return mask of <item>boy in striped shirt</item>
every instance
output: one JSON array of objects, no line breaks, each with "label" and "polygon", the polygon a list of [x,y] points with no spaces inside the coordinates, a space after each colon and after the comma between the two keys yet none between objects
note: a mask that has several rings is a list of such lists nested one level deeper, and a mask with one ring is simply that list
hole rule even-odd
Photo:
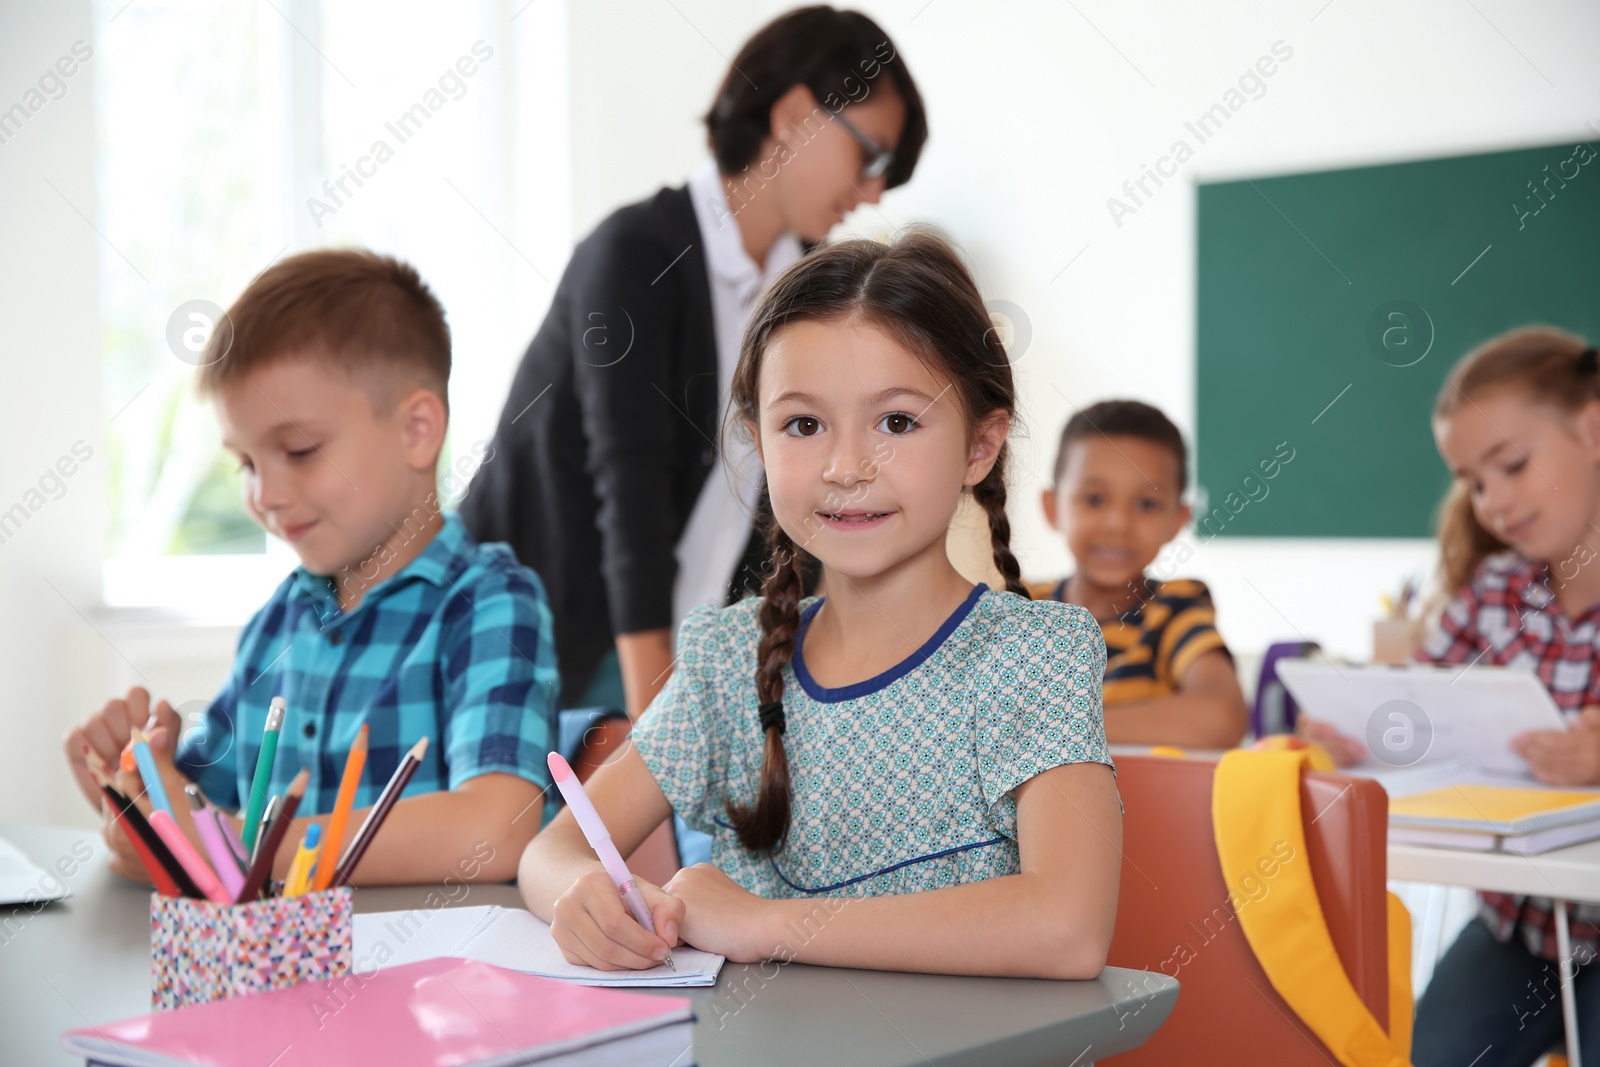
[{"label": "boy in striped shirt", "polygon": [[1192,514],[1185,502],[1187,450],[1178,429],[1158,409],[1136,401],[1099,402],[1075,414],[1063,430],[1052,484],[1041,499],[1048,523],[1064,536],[1077,568],[1067,579],[1031,584],[1031,595],[1084,606],[1100,621],[1108,649],[1103,693],[1105,730],[1110,743],[1183,745],[1198,748],[1226,748],[1237,744],[1248,726],[1248,715],[1231,656],[1215,626],[1215,609],[1205,584],[1191,579],[1158,580],[1145,574],[1164,546],[1175,538]]}]

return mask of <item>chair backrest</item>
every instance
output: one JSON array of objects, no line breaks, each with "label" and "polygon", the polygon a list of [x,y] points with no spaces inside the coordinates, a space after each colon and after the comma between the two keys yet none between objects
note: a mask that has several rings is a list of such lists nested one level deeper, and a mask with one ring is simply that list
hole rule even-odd
[{"label": "chair backrest", "polygon": [[[1232,888],[1224,883],[1210,814],[1215,761],[1144,756],[1117,756],[1118,783],[1124,805],[1124,858],[1115,933],[1108,961],[1113,966],[1164,972],[1181,982],[1177,1003],[1166,1023],[1141,1048],[1107,1060],[1115,1065],[1272,1063],[1277,1067],[1338,1063],[1271,986],[1244,935],[1228,897],[1230,887],[1245,904],[1275,890],[1271,878]],[[1354,989],[1381,1026],[1388,1026],[1386,863],[1387,795],[1375,781],[1307,771],[1300,782],[1307,855],[1290,857],[1287,862],[1308,861],[1335,948]]]}]

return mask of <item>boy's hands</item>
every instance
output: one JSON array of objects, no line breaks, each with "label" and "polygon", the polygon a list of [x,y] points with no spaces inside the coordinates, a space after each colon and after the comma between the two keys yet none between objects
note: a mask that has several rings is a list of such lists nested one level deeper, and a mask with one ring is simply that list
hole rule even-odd
[{"label": "boy's hands", "polygon": [[[169,776],[168,771],[177,776],[172,761],[181,724],[178,716],[166,700],[159,701],[152,711],[150,695],[144,688],[135,686],[130,690],[125,698],[108,701],[101,710],[70,731],[64,741],[64,748],[73,776],[86,800],[97,810],[101,808],[102,795],[89,772],[84,753],[86,743],[114,773],[118,770],[122,752],[129,742],[133,727],[139,727],[147,734],[164,782],[179,781],[178,794],[186,780]],[[143,792],[142,784],[134,787],[129,796]]]},{"label": "boy's hands", "polygon": [[569,962],[591,966],[601,970],[648,969],[659,965],[670,948],[681,944],[678,934],[685,912],[684,902],[650,883],[636,877],[635,882],[650,910],[657,934],[648,933],[627,910],[616,887],[603,869],[596,869],[578,878],[553,904],[552,935]]},{"label": "boy's hands", "polygon": [[183,801],[183,787],[189,782],[176,768],[173,761],[181,721],[167,700],[160,701],[152,708],[149,693],[141,687],[133,687],[125,698],[110,700],[100,711],[69,732],[63,744],[73,776],[85,798],[102,816],[102,837],[111,854],[110,867],[117,873],[139,882],[149,882],[147,873],[118,821],[120,816],[105,800],[88,769],[84,746],[95,752],[112,772],[116,788],[131,798],[147,817],[151,809],[140,774],[120,770],[121,756],[136,726],[145,732],[179,826],[192,840],[196,837],[187,803]]},{"label": "boy's hands", "polygon": [[[101,809],[102,824],[101,834],[110,854],[109,865],[114,872],[128,879],[150,885],[151,879],[123,828],[119,825],[120,813],[115,811],[110,803],[103,803]],[[148,801],[136,802],[147,816],[150,808]]]},{"label": "boy's hands", "polygon": [[1584,708],[1569,731],[1535,731],[1521,734],[1511,742],[1512,749],[1527,760],[1531,773],[1544,784],[1563,786],[1600,784],[1600,706],[1591,705]]}]

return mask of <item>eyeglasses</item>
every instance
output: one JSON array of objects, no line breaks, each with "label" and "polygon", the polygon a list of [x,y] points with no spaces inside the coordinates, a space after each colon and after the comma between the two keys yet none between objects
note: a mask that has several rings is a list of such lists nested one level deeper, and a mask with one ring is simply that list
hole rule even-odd
[{"label": "eyeglasses", "polygon": [[863,150],[865,158],[861,173],[862,180],[870,180],[878,178],[886,173],[894,158],[894,152],[881,146],[861,130],[843,114],[842,110],[833,112],[833,116],[859,144]]}]

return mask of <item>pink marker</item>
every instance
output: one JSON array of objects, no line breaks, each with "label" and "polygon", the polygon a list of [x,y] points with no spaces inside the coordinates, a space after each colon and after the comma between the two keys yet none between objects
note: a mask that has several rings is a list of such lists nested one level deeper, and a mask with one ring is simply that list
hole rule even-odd
[{"label": "pink marker", "polygon": [[148,817],[148,821],[203,894],[211,901],[221,904],[233,904],[234,898],[229,896],[213,871],[198,854],[168,812],[161,809],[154,809]]},{"label": "pink marker", "polygon": [[197,786],[192,783],[185,786],[185,793],[192,808],[192,816],[203,845],[224,890],[231,900],[235,899],[243,885],[244,877],[224,836],[219,813],[206,804]]},{"label": "pink marker", "polygon": [[[555,782],[585,837],[618,889],[627,908],[639,924],[650,933],[656,934],[649,908],[612,840],[609,832],[567,761],[559,753],[551,752],[548,757],[548,764]],[[670,968],[676,970],[670,948],[663,962]]]}]

